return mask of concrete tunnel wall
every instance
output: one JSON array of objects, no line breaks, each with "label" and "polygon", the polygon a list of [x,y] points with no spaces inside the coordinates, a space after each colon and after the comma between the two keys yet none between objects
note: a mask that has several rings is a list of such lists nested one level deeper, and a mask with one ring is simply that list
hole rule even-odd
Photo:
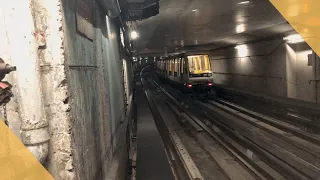
[{"label": "concrete tunnel wall", "polygon": [[[69,104],[64,100],[68,99],[68,88],[66,85],[66,78],[63,51],[63,41],[61,8],[59,0],[37,0],[27,1],[13,0],[6,2],[1,2],[0,14],[1,18],[1,57],[8,63],[17,66],[17,71],[6,77],[9,82],[13,85],[14,98],[7,105],[7,110],[9,126],[18,137],[23,140],[23,132],[38,129],[42,123],[41,129],[45,129],[49,134],[50,140],[38,144],[28,145],[32,148],[38,148],[40,151],[33,154],[38,155],[45,156],[45,160],[44,165],[56,179],[74,179],[74,171],[71,144],[71,139],[69,109]],[[41,138],[41,134],[36,134],[36,138]],[[46,148],[40,147],[45,144],[49,145]],[[27,124],[28,128],[24,128]]]},{"label": "concrete tunnel wall", "polygon": [[[120,57],[119,45],[117,41],[119,33],[114,21],[106,16],[101,8],[93,1],[93,27],[85,23],[81,24],[90,29],[91,40],[79,33],[76,26],[76,13],[75,0],[62,1],[58,0],[34,0],[21,2],[19,0],[0,3],[0,36],[2,40],[0,44],[0,55],[6,62],[17,66],[18,71],[11,74],[6,79],[13,84],[13,92],[15,96],[7,106],[9,126],[20,139],[21,137],[21,122],[28,122],[29,117],[34,117],[42,124],[47,123],[46,127],[51,140],[43,142],[48,144],[48,157],[43,164],[55,179],[106,179],[115,177],[120,174],[119,178],[125,174],[126,142],[127,123],[129,114],[125,114],[126,107],[124,94],[124,86],[127,87],[127,99],[131,94],[132,69],[130,61],[124,63]],[[122,73],[123,64],[127,65],[124,70],[125,77]],[[30,126],[36,128],[38,124]]]},{"label": "concrete tunnel wall", "polygon": [[232,47],[224,49],[213,51],[210,55],[214,80],[214,83],[244,90],[272,95],[297,99],[313,102],[315,101],[314,85],[309,83],[308,81],[313,79],[312,70],[312,66],[308,66],[308,54],[312,53],[311,48],[306,43],[302,43],[295,45],[289,45],[279,39],[244,45],[238,49]]},{"label": "concrete tunnel wall", "polygon": [[69,68],[67,75],[70,98],[71,109],[70,111],[72,128],[74,157],[76,174],[77,179],[106,179],[108,175],[107,173],[114,153],[121,142],[120,136],[125,136],[125,133],[119,133],[121,128],[121,121],[124,117],[125,113],[124,88],[122,74],[122,59],[120,59],[120,52],[118,40],[119,32],[114,21],[106,16],[100,6],[94,0],[93,3],[94,20],[93,24],[92,39],[90,40],[82,34],[77,33],[76,24],[76,16],[75,7],[72,1],[62,1],[63,11],[65,40],[64,44],[66,59],[66,63]]}]

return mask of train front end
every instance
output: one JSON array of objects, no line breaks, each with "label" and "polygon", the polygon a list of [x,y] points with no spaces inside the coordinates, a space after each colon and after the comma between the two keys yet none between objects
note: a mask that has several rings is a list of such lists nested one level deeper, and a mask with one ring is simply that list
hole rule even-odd
[{"label": "train front end", "polygon": [[198,96],[203,96],[203,95],[207,96],[211,96],[215,95],[215,93],[212,88],[213,84],[213,75],[212,73],[210,60],[208,55],[188,55],[187,58],[189,72],[188,73],[188,80],[186,84],[185,82],[185,85],[189,93],[190,92],[195,94]]}]

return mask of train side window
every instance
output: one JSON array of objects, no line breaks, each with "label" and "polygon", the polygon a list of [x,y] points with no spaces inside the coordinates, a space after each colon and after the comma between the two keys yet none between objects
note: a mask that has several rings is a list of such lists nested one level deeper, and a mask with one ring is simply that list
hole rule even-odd
[{"label": "train side window", "polygon": [[170,75],[170,60],[167,60],[167,74]]},{"label": "train side window", "polygon": [[169,60],[167,61],[168,67],[168,75],[170,75],[171,71],[171,60]]},{"label": "train side window", "polygon": [[171,59],[171,75],[174,76],[174,59]]},{"label": "train side window", "polygon": [[169,60],[166,60],[166,74],[169,74]]},{"label": "train side window", "polygon": [[172,59],[168,60],[168,64],[169,68],[168,66],[169,70],[168,68],[169,74],[170,76],[171,72],[171,60]]},{"label": "train side window", "polygon": [[165,60],[162,60],[162,71],[165,72],[166,70],[166,64]]},{"label": "train side window", "polygon": [[170,75],[174,76],[174,59],[172,59],[171,62],[171,70],[172,74]]},{"label": "train side window", "polygon": [[176,65],[177,67],[177,59],[175,57],[174,62],[174,76],[176,76],[177,72]]},{"label": "train side window", "polygon": [[174,60],[174,76],[177,77],[178,69],[178,60],[176,57]]},{"label": "train side window", "polygon": [[172,71],[172,59],[171,59],[168,61],[169,65],[169,75],[171,75]]},{"label": "train side window", "polygon": [[184,74],[187,74],[188,70],[188,65],[187,67],[188,61],[187,57],[186,59],[185,57],[183,61],[184,61]]},{"label": "train side window", "polygon": [[167,61],[168,65],[168,73],[170,76],[171,72],[171,59],[170,59]]},{"label": "train side window", "polygon": [[170,75],[170,60],[167,60],[167,74]]},{"label": "train side window", "polygon": [[169,60],[166,60],[166,73],[169,74]]},{"label": "train side window", "polygon": [[165,64],[165,60],[163,60],[162,63],[162,70],[165,71],[166,70],[165,67],[166,67]]},{"label": "train side window", "polygon": [[181,62],[181,58],[177,58],[177,76],[180,76],[180,70],[181,70],[180,66]]},{"label": "train side window", "polygon": [[180,58],[180,74],[183,74],[184,70],[184,58]]}]

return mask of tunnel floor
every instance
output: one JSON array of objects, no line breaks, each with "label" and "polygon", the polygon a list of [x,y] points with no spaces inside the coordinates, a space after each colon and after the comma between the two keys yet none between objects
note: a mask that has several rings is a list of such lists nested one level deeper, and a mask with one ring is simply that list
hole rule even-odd
[{"label": "tunnel floor", "polygon": [[142,88],[141,85],[137,85],[136,92],[137,100],[137,149],[136,180],[173,180],[175,179],[170,167],[170,165],[167,159],[162,140],[158,131],[151,112],[147,101]]},{"label": "tunnel floor", "polygon": [[137,153],[135,170],[136,174],[135,179],[142,180],[146,179],[150,180],[191,179],[232,179],[236,180],[263,179],[302,179],[317,179],[320,173],[319,164],[320,141],[318,131],[314,131],[318,125],[313,117],[318,117],[318,113],[310,108],[308,112],[312,112],[312,116],[301,107],[299,103],[291,102],[288,110],[288,104],[269,99],[257,98],[253,95],[243,94],[237,94],[230,90],[224,89],[217,98],[202,100],[193,99],[168,85],[159,83],[147,73],[141,77],[141,82],[136,83],[137,144]]}]

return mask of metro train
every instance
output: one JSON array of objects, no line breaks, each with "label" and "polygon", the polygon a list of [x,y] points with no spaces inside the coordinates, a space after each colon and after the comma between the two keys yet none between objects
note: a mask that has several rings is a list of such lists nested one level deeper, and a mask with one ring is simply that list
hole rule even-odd
[{"label": "metro train", "polygon": [[189,93],[193,93],[198,95],[202,95],[211,96],[216,94],[212,87],[213,85],[213,74],[211,69],[211,65],[209,55],[204,53],[191,53],[186,52],[170,55],[157,61],[157,71],[158,77],[163,80],[178,88],[184,92]]},{"label": "metro train", "polygon": [[152,67],[154,63],[155,65],[156,59],[155,57],[139,57],[141,58],[134,57],[133,60],[133,66],[135,70],[139,71],[143,68],[149,65],[152,65]]}]

